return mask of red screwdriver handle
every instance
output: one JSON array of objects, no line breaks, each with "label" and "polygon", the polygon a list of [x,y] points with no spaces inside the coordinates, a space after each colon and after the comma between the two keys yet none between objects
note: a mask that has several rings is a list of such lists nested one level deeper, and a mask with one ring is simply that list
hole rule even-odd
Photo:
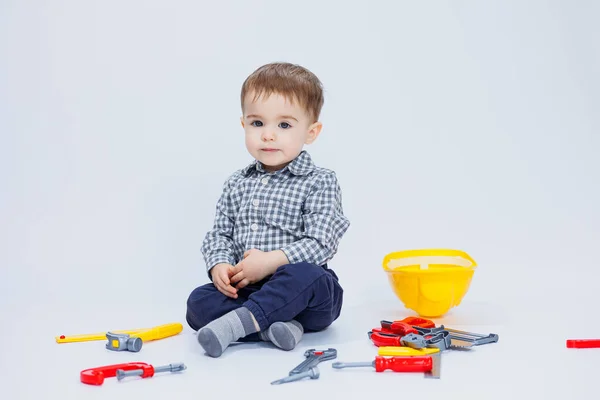
[{"label": "red screwdriver handle", "polygon": [[376,356],[375,361],[375,368],[376,372],[382,372],[388,369],[397,372],[427,372],[432,370],[433,366],[433,361],[431,356],[420,356],[398,357],[390,357]]}]

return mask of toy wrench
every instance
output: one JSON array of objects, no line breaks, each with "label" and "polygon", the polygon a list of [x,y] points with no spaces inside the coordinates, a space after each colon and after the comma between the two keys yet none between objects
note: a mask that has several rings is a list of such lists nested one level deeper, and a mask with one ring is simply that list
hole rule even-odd
[{"label": "toy wrench", "polygon": [[292,370],[289,373],[290,376],[304,372],[309,370],[313,367],[317,366],[321,362],[337,358],[337,350],[333,348],[329,348],[326,350],[322,350],[310,349],[305,351],[304,355],[306,359]]}]

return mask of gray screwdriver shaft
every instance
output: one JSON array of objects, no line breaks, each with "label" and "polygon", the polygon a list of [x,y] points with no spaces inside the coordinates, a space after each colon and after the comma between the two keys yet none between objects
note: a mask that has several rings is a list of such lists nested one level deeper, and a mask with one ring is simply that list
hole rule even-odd
[{"label": "gray screwdriver shaft", "polygon": [[141,369],[130,370],[126,371],[119,368],[116,372],[117,379],[120,381],[126,377],[133,376],[139,376],[143,374],[143,370]]},{"label": "gray screwdriver shaft", "polygon": [[166,372],[178,372],[186,369],[186,366],[182,363],[177,363],[175,364],[171,364],[163,366],[155,367],[154,369],[155,373]]},{"label": "gray screwdriver shaft", "polygon": [[[185,370],[186,368],[185,364],[181,363],[173,364],[159,366],[154,368],[154,374],[164,372],[177,372]],[[141,376],[143,373],[143,369],[138,369],[126,371],[120,369],[116,371],[117,379],[120,381],[126,377],[133,376]]]},{"label": "gray screwdriver shaft", "polygon": [[333,369],[334,368],[338,368],[359,367],[375,367],[375,363],[373,362],[336,362],[332,364]]}]

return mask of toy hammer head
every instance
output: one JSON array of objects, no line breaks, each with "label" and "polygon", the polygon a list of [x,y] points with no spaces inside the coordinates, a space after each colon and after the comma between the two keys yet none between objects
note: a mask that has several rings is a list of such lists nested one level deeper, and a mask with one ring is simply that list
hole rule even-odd
[{"label": "toy hammer head", "polygon": [[106,347],[108,350],[119,351],[125,351],[138,352],[141,350],[143,342],[141,338],[137,337],[132,337],[128,334],[116,334],[109,332],[107,332],[106,336],[108,340]]}]

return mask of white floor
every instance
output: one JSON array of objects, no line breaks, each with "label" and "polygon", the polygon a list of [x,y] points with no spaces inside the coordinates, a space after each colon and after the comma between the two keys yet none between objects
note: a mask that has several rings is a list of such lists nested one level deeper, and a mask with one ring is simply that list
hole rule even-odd
[{"label": "white floor", "polygon": [[[338,361],[368,361],[376,355],[376,349],[367,338],[366,332],[382,319],[396,319],[413,314],[399,305],[382,279],[366,290],[355,287],[349,289],[347,305],[341,317],[328,331],[307,335],[294,351],[284,352],[263,344],[235,344],[219,360],[205,356],[196,341],[194,332],[187,327],[176,337],[146,343],[140,353],[112,352],[104,349],[104,342],[56,344],[53,337],[62,334],[88,333],[106,329],[126,329],[179,321],[185,324],[182,307],[165,297],[137,298],[133,292],[129,300],[108,297],[104,300],[82,299],[70,303],[60,294],[38,304],[25,304],[13,309],[3,318],[0,397],[15,399],[47,398],[51,396],[84,399],[178,398],[191,399],[225,397],[270,399],[335,396],[343,390],[348,390],[344,397],[357,398],[419,396],[430,398],[437,395],[452,399],[501,399],[508,395],[518,398],[542,398],[568,395],[575,399],[594,394],[599,349],[575,350],[566,348],[565,339],[575,337],[600,336],[600,327],[593,305],[599,303],[590,293],[596,284],[582,281],[573,285],[563,278],[545,282],[527,293],[516,290],[499,298],[493,288],[491,270],[480,267],[470,293],[463,304],[436,322],[451,327],[479,333],[496,333],[501,336],[498,343],[478,347],[468,352],[446,351],[442,358],[442,375],[440,380],[425,380],[422,374],[376,373],[369,369],[334,370],[330,361],[320,365],[321,378],[274,386],[270,382],[282,377],[302,360],[305,349],[335,347],[338,351]],[[100,388],[79,383],[79,372],[87,368],[130,361],[143,361],[155,365],[182,362],[189,368],[181,374],[166,373],[147,379],[131,378],[120,382],[108,378]],[[559,294],[554,288],[561,285],[565,292]],[[550,296],[540,296],[546,287]]]},{"label": "white floor", "polygon": [[[91,399],[132,400],[342,398],[393,400],[597,399],[600,349],[566,349],[568,338],[600,338],[599,300],[600,186],[599,2],[537,1],[424,2],[412,1],[301,2],[249,1],[112,2],[3,0],[0,9],[0,400]],[[200,249],[205,232],[212,226],[215,204],[227,175],[250,162],[239,120],[239,85],[258,65],[279,59],[299,63],[318,73],[326,89],[323,134],[309,149],[318,165],[335,170],[343,188],[344,208],[352,223],[332,264],[346,290],[342,317],[327,331],[306,336],[295,351],[285,352],[263,345],[235,345],[217,360],[204,355],[189,327],[177,337],[146,343],[140,353],[109,352],[102,342],[56,344],[54,336],[143,327],[185,321],[185,301],[191,289],[207,281]],[[464,303],[436,322],[467,331],[499,334],[500,342],[465,352],[444,352],[441,380],[424,379],[421,374],[376,373],[368,369],[334,370],[329,362],[320,365],[320,379],[270,386],[303,360],[305,349],[335,347],[340,361],[371,361],[377,353],[366,334],[383,319],[399,319],[412,314],[394,296],[380,267],[386,252],[425,247],[447,247],[465,250],[480,264]],[[137,360],[155,365],[182,362],[189,368],[181,374],[162,374],[149,379],[107,380],[100,388],[81,384],[79,374],[82,369]]]}]

